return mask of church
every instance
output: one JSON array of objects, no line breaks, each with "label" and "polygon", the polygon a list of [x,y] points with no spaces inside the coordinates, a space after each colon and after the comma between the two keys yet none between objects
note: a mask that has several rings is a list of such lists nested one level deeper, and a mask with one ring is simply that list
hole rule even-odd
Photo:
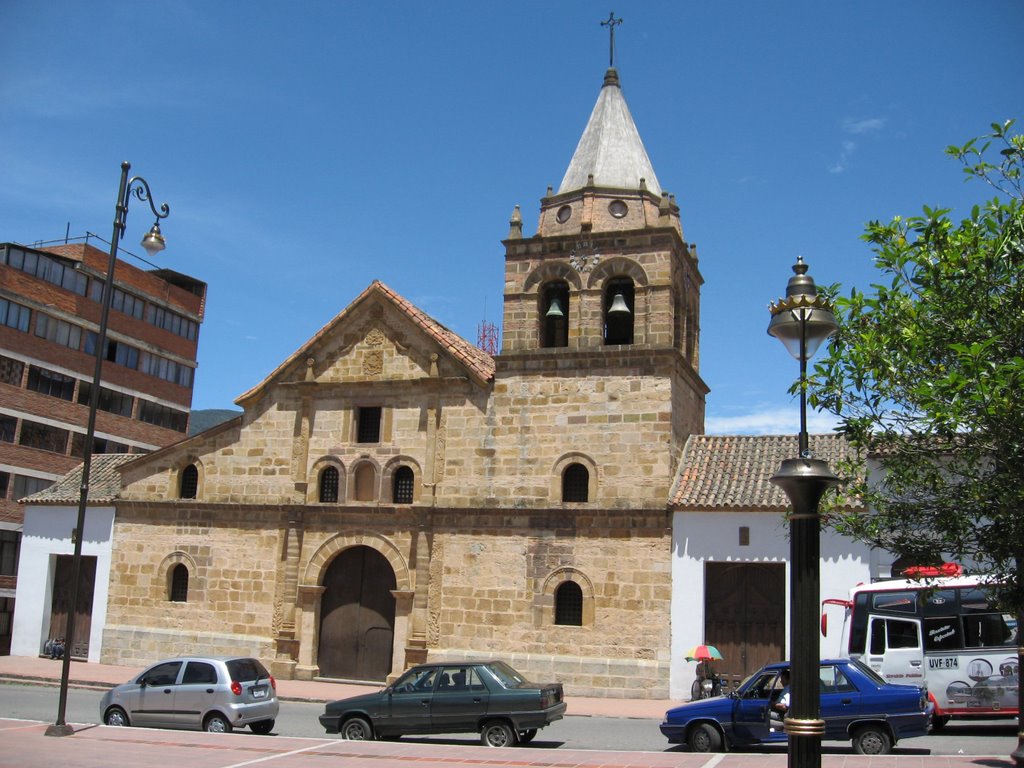
[{"label": "church", "polygon": [[[242,416],[147,456],[96,457],[89,525],[83,550],[97,572],[88,628],[90,661],[138,666],[169,655],[247,653],[263,658],[277,677],[382,681],[426,659],[502,658],[533,678],[559,679],[571,695],[682,699],[694,672],[681,656],[683,647],[707,641],[726,645],[737,676],[786,653],[786,499],[766,478],[795,448],[795,438],[704,437],[705,385],[699,373],[701,275],[696,247],[686,241],[675,197],[661,186],[628,108],[616,68],[610,68],[560,186],[541,198],[537,233],[527,235],[517,206],[506,233],[502,348],[494,356],[454,333],[377,280],[266,377],[238,398]],[[14,632],[21,652],[37,653],[47,634],[46,558],[70,544],[67,524],[81,471],[32,498],[26,513],[23,567],[39,587],[37,616],[25,614]],[[823,590],[842,591],[884,565],[864,547],[839,539],[823,547]],[[818,436],[818,456],[833,461],[844,449],[836,437]]]}]

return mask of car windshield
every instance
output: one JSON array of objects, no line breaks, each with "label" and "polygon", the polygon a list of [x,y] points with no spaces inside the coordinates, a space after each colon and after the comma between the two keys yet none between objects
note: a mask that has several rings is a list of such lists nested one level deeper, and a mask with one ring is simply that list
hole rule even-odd
[{"label": "car windshield", "polygon": [[870,680],[877,685],[882,686],[886,685],[887,681],[883,678],[874,670],[858,659],[851,659],[852,665],[856,667]]},{"label": "car windshield", "polygon": [[238,682],[244,682],[257,681],[269,677],[269,674],[263,665],[257,659],[251,658],[243,658],[241,659],[233,659],[226,662],[226,665],[232,680]]},{"label": "car windshield", "polygon": [[526,679],[519,673],[511,667],[503,662],[497,661],[487,665],[487,668],[502,685],[506,688],[514,688],[526,682]]}]

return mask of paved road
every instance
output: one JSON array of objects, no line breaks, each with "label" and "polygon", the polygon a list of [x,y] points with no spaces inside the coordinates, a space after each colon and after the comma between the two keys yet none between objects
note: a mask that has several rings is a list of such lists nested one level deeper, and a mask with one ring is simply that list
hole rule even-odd
[{"label": "paved road", "polygon": [[[540,732],[531,748],[547,750],[598,750],[642,752],[684,752],[684,748],[669,746],[658,730],[658,721],[641,718],[618,718],[570,715]],[[895,749],[902,755],[1009,755],[1016,745],[1016,725],[1013,719],[980,723],[953,721],[943,734],[904,740]],[[51,723],[56,715],[58,692],[56,688],[19,685],[1,685],[0,690],[0,716]],[[275,730],[276,736],[305,737],[321,740],[326,737],[316,718],[324,706],[319,703],[284,701]],[[67,721],[96,724],[99,720],[98,704],[102,692],[71,688],[68,695]],[[403,742],[472,747],[479,741],[474,733],[418,739],[406,737]],[[852,754],[848,743],[826,743],[822,751],[829,754]],[[759,753],[784,753],[784,748],[772,747]]]}]

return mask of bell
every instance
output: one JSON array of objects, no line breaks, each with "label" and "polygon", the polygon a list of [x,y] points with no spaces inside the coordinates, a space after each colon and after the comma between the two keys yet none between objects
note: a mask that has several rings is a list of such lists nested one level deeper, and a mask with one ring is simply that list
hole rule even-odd
[{"label": "bell", "polygon": [[546,313],[546,317],[564,317],[564,313],[558,297],[552,298]]},{"label": "bell", "polygon": [[608,314],[616,314],[621,313],[630,314],[630,310],[626,302],[622,293],[620,292],[615,295],[611,304],[608,310]]}]

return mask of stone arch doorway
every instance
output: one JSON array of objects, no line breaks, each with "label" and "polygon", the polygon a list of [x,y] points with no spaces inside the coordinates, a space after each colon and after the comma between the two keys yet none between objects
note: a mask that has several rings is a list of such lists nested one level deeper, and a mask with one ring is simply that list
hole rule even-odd
[{"label": "stone arch doorway", "polygon": [[353,546],[339,553],[326,570],[323,581],[324,592],[321,598],[318,656],[318,665],[322,676],[342,679],[384,681],[391,671],[395,621],[395,600],[396,578],[394,570],[385,556],[369,546]]}]

